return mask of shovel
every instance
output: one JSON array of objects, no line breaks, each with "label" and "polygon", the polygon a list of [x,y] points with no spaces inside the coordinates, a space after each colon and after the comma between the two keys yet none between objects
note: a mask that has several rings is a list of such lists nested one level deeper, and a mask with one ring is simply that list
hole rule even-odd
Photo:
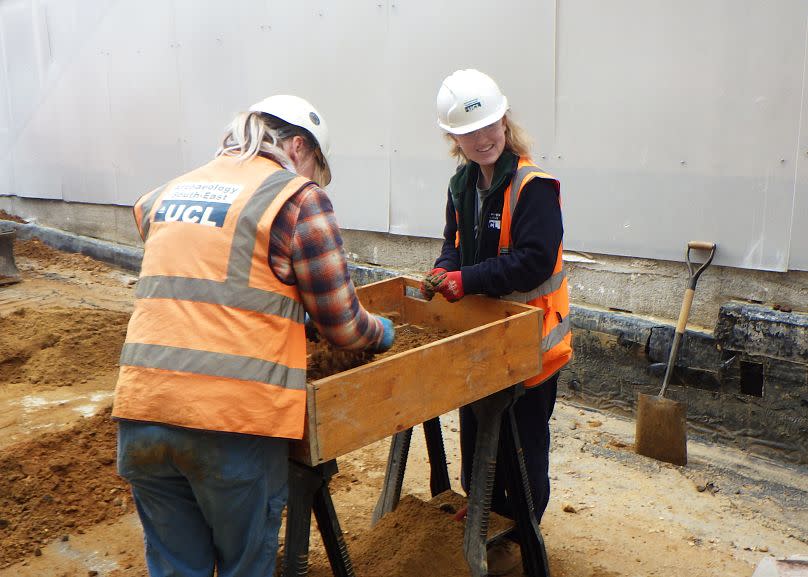
[{"label": "shovel", "polygon": [[15,229],[0,229],[0,286],[15,283],[21,280],[19,273],[14,260],[13,246],[16,233]]},{"label": "shovel", "polygon": [[[685,404],[663,397],[671,377],[683,335],[685,331],[698,279],[712,261],[715,254],[716,243],[701,241],[690,241],[687,246],[686,259],[689,275],[689,280],[673,340],[661,390],[657,397],[640,393],[638,397],[635,437],[635,447],[636,453],[662,461],[682,466],[687,464],[686,413]],[[692,250],[709,251],[709,256],[697,270],[689,257]]]}]

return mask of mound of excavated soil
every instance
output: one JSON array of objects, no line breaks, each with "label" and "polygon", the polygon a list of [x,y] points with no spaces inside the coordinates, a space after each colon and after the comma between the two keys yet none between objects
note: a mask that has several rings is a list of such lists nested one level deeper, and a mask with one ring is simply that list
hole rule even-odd
[{"label": "mound of excavated soil", "polygon": [[116,442],[116,429],[108,411],[84,420],[69,430],[41,435],[35,439],[14,445],[0,455],[0,568],[35,552],[42,544],[107,520],[112,520],[133,509],[126,484],[117,474],[115,466]]},{"label": "mound of excavated soil", "polygon": [[64,252],[52,248],[35,238],[23,241],[17,240],[14,245],[15,258],[22,258],[34,260],[42,267],[60,267],[95,272],[107,272],[112,270],[110,266],[102,262],[81,254]]},{"label": "mound of excavated soil", "polygon": [[0,386],[9,383],[30,383],[33,390],[69,385],[116,371],[118,359],[125,335],[129,314],[99,309],[42,309],[20,308],[0,319]]},{"label": "mound of excavated soil", "polygon": [[[454,520],[452,513],[442,510],[437,506],[409,495],[402,498],[397,508],[382,518],[374,528],[348,544],[349,552],[357,577],[412,577],[419,576],[468,577],[470,573],[463,554],[464,524]],[[311,567],[310,577],[326,577],[331,574],[326,561],[323,565],[319,562]]]},{"label": "mound of excavated soil", "polygon": [[381,519],[375,528],[357,541],[352,552],[357,575],[363,577],[408,577],[416,575],[439,575],[443,577],[468,577],[469,570],[463,554],[464,525],[454,520],[453,516],[412,496],[405,496],[395,511]]},{"label": "mound of excavated soil", "polygon": [[9,213],[4,210],[0,209],[0,220],[4,220],[11,221],[19,223],[26,223],[26,221],[18,216]]}]

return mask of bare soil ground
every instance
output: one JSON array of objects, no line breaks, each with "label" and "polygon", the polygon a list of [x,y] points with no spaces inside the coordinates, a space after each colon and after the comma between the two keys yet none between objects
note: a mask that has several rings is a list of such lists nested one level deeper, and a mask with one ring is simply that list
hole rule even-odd
[{"label": "bare soil ground", "polygon": [[[0,288],[0,577],[144,576],[142,534],[127,488],[114,472],[115,429],[107,414],[116,377],[117,357],[131,305],[134,276],[81,256],[59,253],[35,241],[17,242],[16,255],[25,282]],[[808,553],[808,470],[751,457],[731,449],[690,440],[688,467],[666,465],[637,456],[632,450],[633,422],[560,400],[554,413],[551,467],[553,495],[542,525],[554,577],[673,576],[750,576],[762,557]],[[363,448],[339,460],[340,472],[330,487],[358,576],[469,575],[461,554],[462,526],[430,500],[426,452],[420,430],[413,438],[401,507],[370,530],[370,517],[382,484],[388,447],[385,440]],[[454,491],[460,493],[456,413],[441,418]],[[317,534],[312,538],[311,574],[316,577],[330,575]]]}]

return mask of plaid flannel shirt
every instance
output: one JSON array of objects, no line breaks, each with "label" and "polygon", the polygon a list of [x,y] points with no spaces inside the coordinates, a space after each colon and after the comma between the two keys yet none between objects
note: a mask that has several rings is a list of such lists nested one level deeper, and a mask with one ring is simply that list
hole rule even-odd
[{"label": "plaid flannel shirt", "polygon": [[270,267],[281,281],[289,285],[297,285],[305,308],[324,338],[339,348],[357,350],[378,344],[383,336],[383,327],[378,319],[366,311],[357,298],[354,286],[348,271],[341,235],[330,200],[324,191],[317,187],[310,187],[295,194],[280,210],[271,228]]}]

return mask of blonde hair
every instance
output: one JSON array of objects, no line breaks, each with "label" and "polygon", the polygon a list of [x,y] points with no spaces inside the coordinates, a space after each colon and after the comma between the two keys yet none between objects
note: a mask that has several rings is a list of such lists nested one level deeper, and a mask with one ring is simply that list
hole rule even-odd
[{"label": "blonde hair", "polygon": [[241,162],[246,162],[259,155],[271,158],[289,170],[294,170],[294,164],[280,146],[283,142],[295,136],[301,136],[312,150],[315,162],[312,180],[322,187],[327,186],[331,180],[330,168],[315,138],[306,130],[274,116],[259,112],[241,112],[234,119],[226,130],[221,144],[215,156],[228,156],[237,158]]},{"label": "blonde hair", "polygon": [[[531,150],[532,140],[525,130],[517,123],[512,118],[510,112],[507,112],[504,117],[505,123],[505,149],[510,151],[519,156],[530,156]],[[448,133],[443,133],[450,145],[450,155],[458,160],[459,165],[468,162],[468,159],[461,149],[453,135]]]}]

